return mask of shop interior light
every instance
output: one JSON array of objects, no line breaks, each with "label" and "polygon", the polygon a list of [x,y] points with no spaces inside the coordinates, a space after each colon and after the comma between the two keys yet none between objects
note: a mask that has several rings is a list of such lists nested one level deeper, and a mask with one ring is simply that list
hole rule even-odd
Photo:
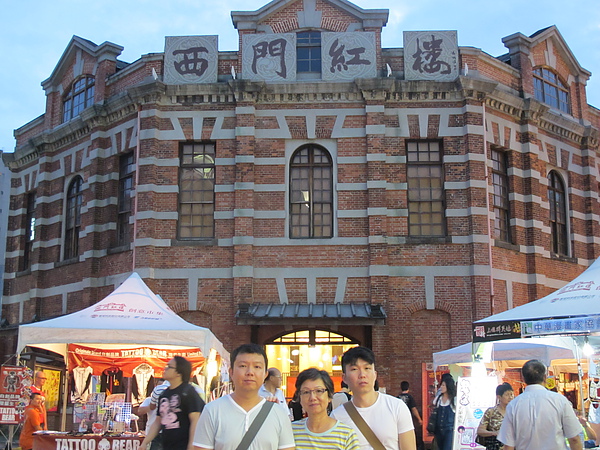
[{"label": "shop interior light", "polygon": [[472,367],[471,375],[474,377],[486,377],[487,375],[487,369],[483,360],[480,355],[476,355],[473,362]]}]

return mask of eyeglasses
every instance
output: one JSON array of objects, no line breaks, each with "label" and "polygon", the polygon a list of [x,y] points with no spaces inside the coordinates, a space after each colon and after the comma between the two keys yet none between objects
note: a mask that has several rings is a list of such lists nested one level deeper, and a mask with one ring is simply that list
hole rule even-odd
[{"label": "eyeglasses", "polygon": [[321,397],[322,396],[329,391],[326,390],[328,389],[320,388],[319,389],[309,390],[302,390],[300,391],[300,395],[304,397],[309,397],[314,393],[317,397]]}]

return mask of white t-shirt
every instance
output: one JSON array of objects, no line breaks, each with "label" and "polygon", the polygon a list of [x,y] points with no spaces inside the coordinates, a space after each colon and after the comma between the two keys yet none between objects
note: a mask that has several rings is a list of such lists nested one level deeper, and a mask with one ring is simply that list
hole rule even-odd
[{"label": "white t-shirt", "polygon": [[[412,418],[410,411],[404,402],[400,399],[386,394],[378,393],[378,397],[375,403],[369,407],[365,408],[356,407],[357,410],[385,447],[388,450],[399,450],[398,435],[414,429]],[[371,446],[347,413],[347,412],[342,404],[332,412],[330,416],[350,426],[355,430],[359,440],[361,449],[372,449]]]},{"label": "white t-shirt", "polygon": [[[227,395],[211,402],[206,405],[200,417],[194,437],[194,445],[199,447],[218,450],[235,450],[266,400],[261,400],[259,404],[247,412],[234,401],[231,396]],[[269,413],[260,429],[248,449],[253,450],[275,450],[294,447],[294,439],[290,420],[282,408],[273,407]]]}]

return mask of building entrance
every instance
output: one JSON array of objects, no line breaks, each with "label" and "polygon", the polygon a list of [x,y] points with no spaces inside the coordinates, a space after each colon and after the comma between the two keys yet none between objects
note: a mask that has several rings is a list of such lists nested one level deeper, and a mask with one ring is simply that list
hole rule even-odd
[{"label": "building entrance", "polygon": [[282,389],[289,400],[294,395],[295,389],[295,383],[298,373],[305,369],[312,367],[327,371],[332,377],[336,391],[340,389],[342,374],[341,357],[346,350],[359,344],[357,340],[347,336],[325,330],[309,329],[289,333],[278,337],[265,344],[270,367],[277,367],[282,373]]}]

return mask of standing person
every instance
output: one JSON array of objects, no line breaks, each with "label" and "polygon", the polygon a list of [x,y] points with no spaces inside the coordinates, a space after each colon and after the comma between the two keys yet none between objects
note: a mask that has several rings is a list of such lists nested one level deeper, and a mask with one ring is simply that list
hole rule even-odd
[{"label": "standing person", "polygon": [[29,405],[25,408],[25,421],[19,439],[19,444],[22,450],[31,450],[33,447],[33,433],[36,431],[45,430],[46,426],[43,420],[43,411],[42,407],[43,403],[43,396],[36,392],[31,394]]},{"label": "standing person", "polygon": [[422,425],[423,423],[414,398],[410,393],[410,386],[408,381],[402,381],[400,386],[401,392],[398,396],[399,399],[403,400],[411,412],[413,419],[413,423],[415,430],[415,434],[417,446],[416,448],[420,450],[424,448],[424,445],[422,437]]},{"label": "standing person", "polygon": [[352,419],[346,405],[352,410],[353,406],[358,413],[357,422],[363,421],[387,450],[416,450],[415,436],[410,411],[404,402],[398,398],[375,391],[375,385],[377,374],[375,367],[375,356],[372,350],[365,347],[354,347],[345,352],[342,358],[343,379],[347,384],[353,394],[351,401],[338,407],[332,412],[331,416],[354,428],[359,440],[360,448],[364,450],[373,448],[369,441],[360,430],[360,425]]},{"label": "standing person", "polygon": [[[138,410],[138,415],[147,414],[146,431],[145,429],[146,435],[148,435],[153,424],[157,417],[157,413],[156,409],[158,405],[158,401],[160,396],[170,385],[168,381],[163,381],[163,383],[154,387],[152,394],[143,401]],[[151,443],[150,446],[150,450],[161,450],[163,449],[160,432]]]},{"label": "standing person", "polygon": [[171,384],[160,395],[158,401],[157,418],[151,427],[146,437],[140,445],[140,449],[145,450],[148,445],[161,433],[163,448],[171,450],[191,450],[193,446],[193,436],[201,413],[204,407],[204,403],[194,388],[189,382],[192,368],[190,362],[181,356],[176,356],[166,365],[163,378]]},{"label": "standing person", "polygon": [[235,450],[242,441],[256,417],[265,413],[266,417],[247,448],[251,450],[294,450],[294,441],[291,424],[287,414],[279,407],[275,407],[270,401],[263,411],[263,406],[267,401],[259,395],[259,390],[262,385],[267,373],[268,360],[264,349],[256,344],[245,344],[235,349],[231,354],[229,373],[234,385],[234,393],[221,397],[207,404],[196,429],[194,440],[194,449]]},{"label": "standing person", "polygon": [[45,392],[42,390],[47,380],[47,375],[41,370],[35,372],[33,384],[30,388],[32,393],[38,393],[41,397],[41,408],[43,416],[43,421],[47,426],[47,414],[45,402],[46,398],[45,397]]},{"label": "standing person", "polygon": [[563,396],[557,393],[548,391],[544,385],[546,377],[546,366],[538,360],[531,360],[526,362],[522,368],[522,376],[527,386],[523,393],[510,402],[506,408],[506,413],[498,435],[498,440],[504,444],[504,450],[525,450],[529,449],[562,450],[566,448],[565,439],[567,439],[572,450],[582,450],[582,443],[579,436],[581,430],[581,426],[573,410],[571,403]]},{"label": "standing person", "polygon": [[341,383],[341,390],[337,392],[333,395],[332,404],[332,409],[335,409],[342,404],[346,402],[351,400],[352,396],[349,391],[348,386],[343,380]]},{"label": "standing person", "polygon": [[440,387],[440,393],[434,401],[434,404],[437,411],[437,419],[434,434],[436,443],[439,450],[452,450],[455,413],[456,384],[452,376],[448,372],[442,376]]},{"label": "standing person", "polygon": [[496,393],[497,401],[496,406],[487,409],[479,425],[477,432],[478,436],[483,437],[486,450],[499,450],[503,448],[503,444],[497,439],[498,434],[506,412],[506,408],[508,404],[514,397],[514,392],[512,386],[506,382],[496,387]]},{"label": "standing person", "polygon": [[259,390],[259,395],[264,398],[270,401],[273,401],[281,406],[288,416],[290,414],[289,409],[286,403],[286,399],[284,394],[280,387],[282,384],[282,376],[280,370],[273,367],[268,369],[267,376]]},{"label": "standing person", "polygon": [[310,368],[303,371],[298,375],[295,386],[296,392],[300,399],[300,402],[308,417],[292,424],[294,434],[296,450],[326,449],[331,450],[360,450],[359,442],[354,430],[349,426],[333,418],[328,416],[328,408],[333,396],[333,382],[327,372],[314,368]]}]

